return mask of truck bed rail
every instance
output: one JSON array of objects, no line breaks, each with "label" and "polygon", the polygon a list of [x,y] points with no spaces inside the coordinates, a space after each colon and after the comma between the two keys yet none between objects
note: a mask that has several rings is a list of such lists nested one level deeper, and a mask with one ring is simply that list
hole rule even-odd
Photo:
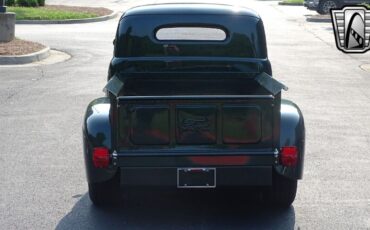
[{"label": "truck bed rail", "polygon": [[117,97],[117,103],[119,103],[125,101],[146,100],[235,100],[256,99],[268,99],[273,100],[275,97],[272,95],[170,95],[168,96],[121,96]]}]

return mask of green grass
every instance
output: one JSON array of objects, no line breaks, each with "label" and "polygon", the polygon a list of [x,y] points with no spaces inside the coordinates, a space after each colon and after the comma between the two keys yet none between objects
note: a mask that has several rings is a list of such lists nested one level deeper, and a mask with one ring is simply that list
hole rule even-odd
[{"label": "green grass", "polygon": [[16,13],[16,19],[19,20],[58,20],[75,19],[79,19],[97,17],[97,15],[92,13],[76,12],[61,10],[50,9],[41,7],[36,8],[22,7],[8,7],[7,10],[8,12],[12,12]]},{"label": "green grass", "polygon": [[286,4],[303,4],[304,0],[283,0],[282,2]]}]

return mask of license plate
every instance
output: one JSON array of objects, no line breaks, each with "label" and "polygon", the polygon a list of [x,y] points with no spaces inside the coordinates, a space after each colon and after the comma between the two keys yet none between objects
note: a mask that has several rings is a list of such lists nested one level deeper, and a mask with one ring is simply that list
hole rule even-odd
[{"label": "license plate", "polygon": [[215,188],[216,186],[216,169],[214,168],[178,168],[177,173],[177,187],[180,188]]}]

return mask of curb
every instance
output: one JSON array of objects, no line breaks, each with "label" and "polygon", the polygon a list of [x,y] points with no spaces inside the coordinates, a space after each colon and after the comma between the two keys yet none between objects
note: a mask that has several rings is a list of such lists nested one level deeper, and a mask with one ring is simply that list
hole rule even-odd
[{"label": "curb", "polygon": [[113,14],[92,18],[78,19],[56,20],[16,20],[16,24],[75,24],[88,23],[106,21],[112,19],[118,16],[119,12],[118,11],[116,12],[111,13]]},{"label": "curb", "polygon": [[303,3],[292,3],[278,2],[278,5],[291,6],[303,6]]},{"label": "curb", "polygon": [[46,47],[40,51],[33,53],[24,55],[14,56],[0,56],[0,66],[3,65],[13,65],[26,64],[34,62],[40,61],[49,57],[50,53],[50,47]]},{"label": "curb", "polygon": [[329,18],[321,18],[309,17],[310,16],[306,17],[306,21],[308,22],[312,22],[327,23],[331,23],[331,19]]}]

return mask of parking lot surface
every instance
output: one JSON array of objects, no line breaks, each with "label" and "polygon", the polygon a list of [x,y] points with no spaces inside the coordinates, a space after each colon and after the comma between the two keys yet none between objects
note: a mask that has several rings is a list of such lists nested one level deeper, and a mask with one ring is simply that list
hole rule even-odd
[{"label": "parking lot surface", "polygon": [[[97,209],[89,201],[83,163],[81,129],[84,110],[90,101],[103,95],[109,61],[112,56],[112,43],[119,18],[99,23],[64,25],[16,25],[16,37],[40,42],[54,49],[69,53],[72,57],[68,61],[56,64],[31,67],[0,67],[0,176],[0,228],[7,229],[124,229],[243,229],[251,228],[274,229],[370,229],[370,74],[358,66],[370,63],[370,52],[365,54],[344,54],[336,48],[331,23],[310,23],[305,21],[305,15],[315,13],[298,6],[279,6],[276,1],[257,1],[249,0],[239,4],[249,7],[259,12],[265,24],[269,52],[274,76],[289,87],[289,91],[283,93],[283,97],[292,100],[300,106],[305,117],[306,127],[306,152],[304,178],[299,183],[297,199],[289,210],[275,210],[255,204],[254,200],[259,199],[248,192],[240,191],[220,193],[209,192],[192,194],[173,191],[155,192],[148,191],[128,196],[121,207]],[[67,4],[103,6],[122,12],[129,6],[148,3],[158,3],[162,1],[94,1],[68,1],[50,0],[50,4]]]}]

